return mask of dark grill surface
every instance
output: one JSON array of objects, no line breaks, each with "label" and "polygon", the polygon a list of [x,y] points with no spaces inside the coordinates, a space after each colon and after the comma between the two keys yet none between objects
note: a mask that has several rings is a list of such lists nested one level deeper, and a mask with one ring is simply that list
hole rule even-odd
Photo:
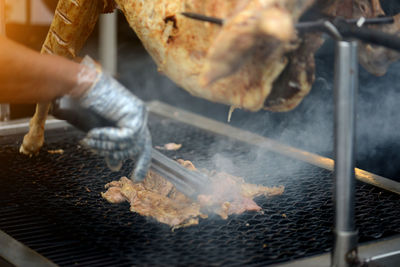
[{"label": "dark grill surface", "polygon": [[[191,160],[199,167],[225,170],[233,174],[246,177],[252,182],[267,185],[286,185],[284,195],[268,199],[261,197],[255,200],[263,208],[261,213],[249,212],[223,220],[217,217],[200,221],[200,225],[173,231],[167,226],[130,212],[128,203],[116,205],[109,204],[99,196],[106,183],[129,174],[133,163],[127,162],[119,173],[111,173],[106,167],[102,159],[79,146],[78,140],[84,135],[74,130],[54,130],[47,133],[47,143],[38,157],[28,158],[17,153],[21,136],[0,137],[0,229],[62,266],[75,265],[90,266],[161,265],[263,265],[286,261],[329,251],[332,245],[333,209],[332,200],[332,173],[317,167],[296,161],[180,123],[152,115],[149,122],[155,146],[171,142],[182,143],[183,147],[178,151],[164,153],[172,157]],[[357,187],[357,203],[356,216],[361,242],[370,241],[400,233],[400,196],[360,183]],[[61,149],[66,152],[62,155],[46,153],[48,149]]]}]

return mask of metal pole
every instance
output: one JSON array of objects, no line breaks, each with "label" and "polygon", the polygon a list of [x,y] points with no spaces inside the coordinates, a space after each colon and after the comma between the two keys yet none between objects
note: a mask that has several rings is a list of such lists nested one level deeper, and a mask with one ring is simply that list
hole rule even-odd
[{"label": "metal pole", "polygon": [[112,75],[116,75],[117,71],[117,14],[118,16],[116,9],[113,13],[100,15],[99,28],[99,53],[100,61],[104,70],[105,70]]},{"label": "metal pole", "polygon": [[353,266],[357,261],[357,237],[358,233],[355,227],[354,213],[355,203],[355,176],[354,172],[355,158],[355,128],[356,98],[358,87],[358,71],[357,48],[357,42],[353,41],[336,41],[335,54],[334,100],[335,102],[335,166],[334,170],[335,186],[334,196],[335,206],[335,214],[334,247],[332,254],[332,266]]},{"label": "metal pole", "polygon": [[[0,34],[1,36],[5,36],[6,35],[5,20],[5,0],[0,0]],[[0,121],[5,121],[9,120],[10,116],[10,108],[9,104],[0,103]]]}]

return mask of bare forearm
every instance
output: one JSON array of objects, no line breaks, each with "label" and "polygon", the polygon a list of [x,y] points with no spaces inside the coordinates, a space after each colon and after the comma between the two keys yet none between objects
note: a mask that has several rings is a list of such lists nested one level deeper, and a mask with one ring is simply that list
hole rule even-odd
[{"label": "bare forearm", "polygon": [[70,93],[77,85],[78,74],[82,68],[79,64],[61,57],[49,55],[40,55],[39,53],[22,46],[1,36],[0,39],[0,102],[17,103],[31,103],[49,101],[60,96]]}]

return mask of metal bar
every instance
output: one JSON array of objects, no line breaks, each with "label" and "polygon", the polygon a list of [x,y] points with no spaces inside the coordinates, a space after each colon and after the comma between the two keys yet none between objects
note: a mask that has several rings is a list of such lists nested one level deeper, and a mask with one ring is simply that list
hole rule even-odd
[{"label": "metal bar", "polygon": [[335,110],[335,162],[334,171],[335,187],[334,191],[335,209],[335,213],[334,248],[332,254],[332,266],[352,266],[357,260],[357,232],[355,228],[354,212],[355,208],[355,181],[354,177],[355,153],[355,119],[356,97],[358,86],[358,74],[357,41],[336,41],[335,62],[334,92]]},{"label": "metal bar", "polygon": [[[193,126],[203,130],[221,135],[250,144],[254,145],[260,148],[275,152],[279,154],[311,164],[330,171],[333,171],[334,165],[334,160],[303,150],[281,143],[269,138],[265,137],[238,128],[186,111],[182,110],[158,101],[153,101],[147,104],[151,112],[160,116],[173,119]],[[356,179],[360,181],[392,192],[400,195],[400,183],[358,168],[355,168]]]},{"label": "metal bar", "polygon": [[[0,34],[1,36],[5,36],[6,35],[5,20],[5,0],[0,0]],[[0,121],[8,121],[10,118],[10,108],[9,104],[1,103],[0,104]]]},{"label": "metal bar", "polygon": [[118,15],[117,11],[112,12],[114,13],[100,15],[99,24],[99,55],[102,66],[109,74],[113,76],[117,74],[117,15]]},{"label": "metal bar", "polygon": [[[323,15],[318,19],[307,21],[302,21],[295,24],[296,30],[313,31],[324,31],[324,22],[330,21],[334,19],[334,17],[330,17]],[[363,25],[371,25],[390,24],[394,23],[394,18],[390,16],[388,17],[365,18],[345,19],[343,22],[354,25],[358,23],[362,19],[363,19]],[[221,26],[224,24],[224,19],[219,18],[190,12],[182,12],[181,14],[186,17],[192,19],[215,24]]]},{"label": "metal bar", "polygon": [[[393,266],[393,267],[397,266],[400,261],[400,235],[392,237],[386,239],[363,244],[359,246],[359,255],[361,259],[365,259],[363,261],[369,263],[361,266],[386,266],[388,267]],[[324,254],[300,259],[285,263],[274,265],[272,266],[281,267],[328,267],[331,254],[330,256],[329,252]]]},{"label": "metal bar", "polygon": [[182,12],[181,14],[187,17],[192,19],[201,21],[208,22],[222,26],[224,23],[224,19],[208,16],[191,12]]},{"label": "metal bar", "polygon": [[[14,120],[6,122],[0,122],[0,137],[2,136],[6,136],[16,134],[21,134],[26,133],[29,129],[29,123],[30,119],[20,119],[18,120]],[[72,127],[71,125],[66,122],[62,120],[55,119],[55,118],[51,116],[50,115],[46,121],[45,130],[60,129],[65,128]]]},{"label": "metal bar", "polygon": [[31,267],[38,266],[57,266],[47,259],[42,256],[11,237],[5,233],[0,230],[0,257],[4,258],[7,261],[16,266],[23,266],[21,267],[27,266]]}]

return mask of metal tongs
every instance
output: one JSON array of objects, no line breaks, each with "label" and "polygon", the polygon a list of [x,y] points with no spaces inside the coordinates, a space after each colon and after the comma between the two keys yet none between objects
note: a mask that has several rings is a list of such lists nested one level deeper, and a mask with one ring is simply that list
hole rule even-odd
[{"label": "metal tongs", "polygon": [[152,163],[150,168],[155,172],[165,178],[173,184],[179,191],[183,193],[187,196],[193,199],[197,200],[197,196],[202,193],[211,192],[208,190],[211,183],[208,177],[204,174],[198,171],[189,170],[180,164],[173,160],[169,158],[155,149],[152,149]]},{"label": "metal tongs", "polygon": [[[211,183],[208,176],[198,171],[192,171],[187,169],[180,164],[161,153],[155,149],[152,149],[152,162],[150,168],[151,170],[165,178],[170,182],[181,192],[192,199],[197,200],[198,195],[207,192]],[[71,97],[65,96],[64,97],[57,99],[53,104],[52,114],[57,118],[68,121],[72,125],[85,132],[97,127],[114,126],[114,124],[100,117],[92,112],[81,107]]]},{"label": "metal tongs", "polygon": [[[335,18],[320,13],[317,18],[310,21],[300,21],[295,26],[300,34],[308,32],[323,32],[328,34],[337,40],[352,38],[368,43],[382,46],[399,51],[400,51],[400,38],[397,36],[392,34],[388,34],[378,30],[368,28],[364,26],[371,25],[390,24],[394,23],[394,17],[388,17],[366,18],[362,17],[357,19],[351,19]],[[211,23],[222,26],[224,23],[224,19],[190,12],[182,12],[181,14],[188,18]]]}]

